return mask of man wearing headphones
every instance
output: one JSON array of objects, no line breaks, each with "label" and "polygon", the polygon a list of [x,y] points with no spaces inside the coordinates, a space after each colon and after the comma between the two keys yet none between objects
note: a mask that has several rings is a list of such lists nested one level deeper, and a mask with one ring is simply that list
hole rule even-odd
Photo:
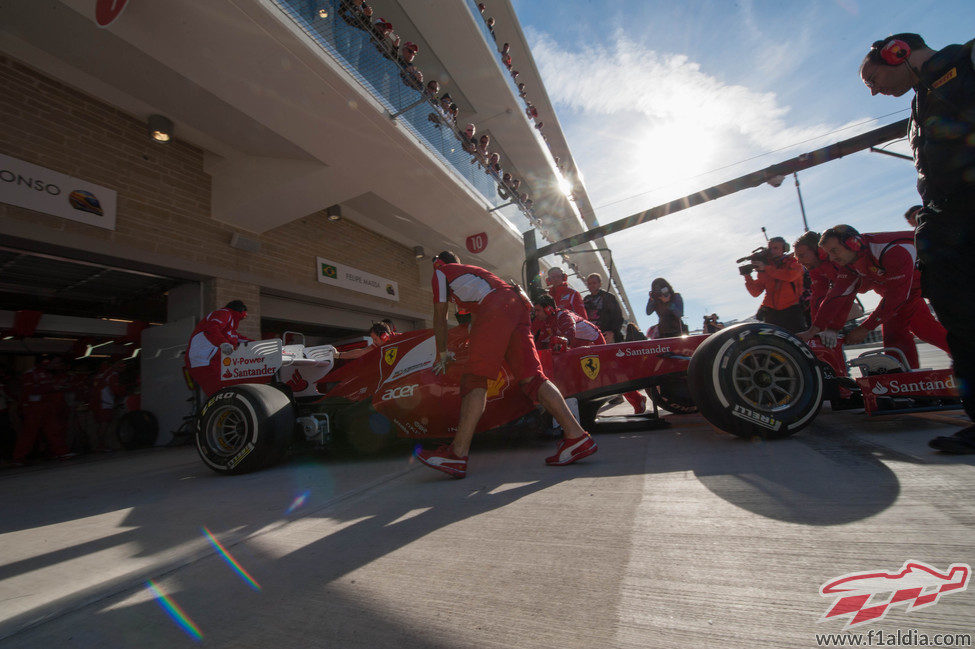
[{"label": "man wearing headphones", "polygon": [[549,287],[548,291],[559,307],[570,310],[584,319],[588,317],[583,299],[580,293],[567,285],[568,277],[561,268],[554,267],[549,269],[546,282]]},{"label": "man wearing headphones", "polygon": [[[975,184],[975,51],[972,40],[962,45],[950,45],[938,51],[931,50],[917,33],[902,33],[874,42],[861,64],[860,77],[872,93],[899,97],[913,89],[912,114],[908,134],[918,172],[917,186],[923,206],[916,216],[918,226],[915,234],[921,269],[922,289],[946,329],[966,413],[975,420],[975,280]],[[975,453],[975,426],[970,426],[949,437],[940,437],[929,442],[932,447],[951,453]]]},{"label": "man wearing headphones", "polygon": [[[818,232],[808,231],[794,242],[795,256],[809,274],[811,281],[810,313],[812,323],[808,329],[796,335],[806,342],[818,335],[827,348],[836,346],[838,332],[845,325],[857,294],[869,291],[869,285],[852,271],[844,266],[839,268],[830,261],[827,254],[819,245],[821,236]],[[830,291],[839,281],[845,288],[832,292]]]},{"label": "man wearing headphones", "polygon": [[765,296],[759,311],[759,320],[782,327],[791,333],[797,333],[803,329],[803,315],[799,301],[802,290],[803,274],[802,267],[792,255],[788,255],[789,246],[783,237],[774,237],[769,240],[768,248],[771,253],[770,263],[766,264],[760,261],[753,262],[757,272],[756,279],[749,274],[744,276],[747,290],[754,298],[765,292]]},{"label": "man wearing headphones", "polygon": [[596,452],[596,443],[573,416],[560,392],[544,374],[530,331],[530,304],[520,290],[480,267],[461,264],[454,252],[444,251],[435,257],[432,283],[434,302],[433,325],[438,359],[434,366],[435,374],[445,374],[454,356],[447,350],[447,300],[471,314],[470,337],[470,358],[463,368],[460,383],[461,401],[459,423],[452,443],[433,450],[417,450],[415,456],[420,462],[458,479],[466,476],[469,448],[477,425],[486,408],[487,383],[499,375],[503,361],[507,363],[526,396],[542,405],[561,426],[564,436],[554,454],[544,461],[550,465],[567,465]]},{"label": "man wearing headphones", "polygon": [[872,287],[882,298],[875,310],[865,321],[847,333],[845,343],[858,345],[877,325],[882,325],[884,346],[900,349],[905,355],[911,368],[917,369],[919,365],[914,336],[949,353],[944,327],[934,318],[921,295],[919,274],[915,268],[916,252],[911,232],[897,232],[861,234],[849,225],[839,225],[824,231],[819,243],[836,266],[849,268],[856,276],[838,277],[830,293],[834,295],[849,290],[857,276],[870,283]]}]

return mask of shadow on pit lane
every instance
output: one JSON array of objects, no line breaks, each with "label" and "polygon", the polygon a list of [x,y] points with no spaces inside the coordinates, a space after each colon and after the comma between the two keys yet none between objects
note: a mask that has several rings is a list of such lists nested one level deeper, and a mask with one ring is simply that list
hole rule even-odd
[{"label": "shadow on pit lane", "polygon": [[[606,451],[572,467],[545,467],[540,460],[554,448],[554,442],[500,437],[475,439],[469,478],[455,482],[422,467],[344,500],[328,500],[343,490],[341,472],[368,468],[374,460],[297,458],[273,469],[237,477],[216,476],[198,462],[157,469],[116,494],[68,493],[66,503],[45,512],[38,508],[22,520],[0,519],[0,532],[80,519],[127,508],[115,534],[0,567],[0,580],[43,568],[57,569],[58,564],[128,542],[137,547],[136,556],[150,556],[199,537],[204,524],[219,538],[239,538],[275,524],[285,531],[293,520],[313,521],[318,518],[344,522],[348,526],[310,541],[279,558],[262,552],[259,544],[231,546],[265,588],[258,594],[243,588],[228,595],[226,588],[199,578],[172,595],[212,640],[226,645],[303,644],[312,636],[340,646],[383,646],[394,636],[405,646],[448,646],[424,636],[381,609],[371,610],[367,595],[357,595],[347,575],[432,534],[470,519],[505,507],[568,480],[691,471],[706,488],[724,500],[760,516],[804,525],[838,525],[872,516],[892,505],[901,490],[898,480],[876,449],[860,447],[818,422],[792,439],[754,443],[716,432],[698,416],[675,417],[675,428],[647,433],[601,435],[597,438]],[[90,645],[113,646],[139,641],[141,646],[170,646],[181,633],[164,618],[156,602],[143,602],[74,615],[70,624],[75,638],[90,638]],[[525,528],[507,530],[511,539],[533,538],[551,525],[551,535],[561,534],[556,508],[553,520],[535,519],[512,523]],[[311,493],[308,503],[291,514],[283,512],[296,494]],[[619,507],[635,515],[641,499],[628,494]],[[16,641],[43,636],[44,626],[16,635]],[[71,595],[49,604],[53,611],[72,606]],[[191,570],[218,559],[209,557],[181,570]],[[265,626],[234,621],[269,618]],[[449,562],[437,567],[451,576]]]}]

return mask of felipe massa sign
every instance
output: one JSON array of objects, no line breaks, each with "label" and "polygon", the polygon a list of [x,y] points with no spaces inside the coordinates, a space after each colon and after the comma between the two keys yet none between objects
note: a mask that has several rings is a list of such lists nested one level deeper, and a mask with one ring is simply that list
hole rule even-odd
[{"label": "felipe massa sign", "polygon": [[0,154],[0,202],[9,204],[111,230],[115,230],[117,193],[104,187],[7,156]]},{"label": "felipe massa sign", "polygon": [[318,281],[338,287],[395,301],[399,301],[398,283],[346,265],[322,258],[317,258],[317,273]]}]

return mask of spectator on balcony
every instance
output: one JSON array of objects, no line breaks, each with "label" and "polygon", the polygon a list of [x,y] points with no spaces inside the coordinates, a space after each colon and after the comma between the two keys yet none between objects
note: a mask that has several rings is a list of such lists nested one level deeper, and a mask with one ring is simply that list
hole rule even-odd
[{"label": "spectator on balcony", "polygon": [[403,66],[400,76],[404,84],[419,91],[423,91],[423,74],[413,63],[415,57],[418,51],[418,47],[413,42],[408,42],[403,45],[401,52],[400,61]]},{"label": "spectator on balcony", "polygon": [[512,59],[510,53],[510,43],[504,43],[501,50],[501,59],[506,68],[510,71],[512,66]]},{"label": "spectator on balcony", "polygon": [[495,21],[494,17],[490,17],[486,19],[486,24],[493,38],[496,40],[496,36],[494,31]]},{"label": "spectator on balcony", "polygon": [[490,144],[490,136],[487,134],[483,134],[479,139],[477,148],[477,152],[482,159],[482,163],[487,160],[489,155],[488,147]]},{"label": "spectator on balcony", "polygon": [[516,86],[519,92],[519,96],[524,99],[528,98],[527,97],[527,93],[525,85],[525,83],[520,83]]},{"label": "spectator on balcony", "polygon": [[466,126],[461,138],[462,142],[462,147],[464,151],[471,154],[475,154],[477,151],[476,126],[472,123],[468,123]]},{"label": "spectator on balcony", "polygon": [[449,114],[449,106],[453,103],[451,97],[449,93],[444,93],[439,100],[439,105],[444,114]]},{"label": "spectator on balcony", "polygon": [[538,114],[537,110],[532,103],[528,102],[526,106],[525,112],[528,118],[533,120],[537,118]]},{"label": "spectator on balcony", "polygon": [[486,9],[484,3],[479,3],[478,2],[477,7],[480,13],[483,14]]},{"label": "spectator on balcony", "polygon": [[502,173],[502,168],[500,164],[500,155],[497,153],[491,153],[488,159],[488,163],[486,169],[486,173],[500,177]]},{"label": "spectator on balcony", "polygon": [[432,80],[427,83],[425,92],[424,94],[431,100],[436,98],[439,93],[440,87],[438,80]]},{"label": "spectator on balcony", "polygon": [[459,108],[456,103],[451,103],[449,107],[449,114],[450,120],[455,127],[456,125],[456,121],[459,114]]},{"label": "spectator on balcony", "polygon": [[516,81],[519,75],[519,71],[515,70],[511,70],[510,72],[513,79]]},{"label": "spectator on balcony", "polygon": [[540,121],[535,124],[535,128],[540,131],[541,131],[542,127],[543,129],[544,123]]}]

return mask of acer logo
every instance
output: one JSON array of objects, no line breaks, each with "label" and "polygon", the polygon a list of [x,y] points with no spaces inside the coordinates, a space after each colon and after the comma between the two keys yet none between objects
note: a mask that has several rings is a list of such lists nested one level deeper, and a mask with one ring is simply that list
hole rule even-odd
[{"label": "acer logo", "polygon": [[385,401],[405,397],[410,397],[414,395],[419,386],[418,384],[412,384],[386,390],[381,397],[381,401]]}]

